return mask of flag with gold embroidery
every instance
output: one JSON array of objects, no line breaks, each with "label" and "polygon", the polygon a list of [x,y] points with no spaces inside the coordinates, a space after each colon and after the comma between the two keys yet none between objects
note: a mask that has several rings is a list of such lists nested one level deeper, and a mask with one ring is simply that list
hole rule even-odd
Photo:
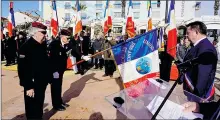
[{"label": "flag with gold embroidery", "polygon": [[105,11],[104,16],[105,19],[104,24],[104,35],[106,35],[107,34],[109,29],[111,29],[112,25],[112,19],[110,13],[109,0],[107,0],[106,3]]},{"label": "flag with gold embroidery", "polygon": [[117,65],[125,87],[126,88],[130,87],[144,81],[148,80],[148,78],[159,78],[159,62],[157,33],[157,29],[154,29],[141,35],[128,40],[125,42],[112,47],[112,51]]},{"label": "flag with gold embroidery", "polygon": [[132,38],[136,35],[135,30],[133,18],[132,12],[133,14],[132,7],[132,0],[129,0],[129,4],[128,13],[126,27],[126,31],[130,39],[131,38]]}]

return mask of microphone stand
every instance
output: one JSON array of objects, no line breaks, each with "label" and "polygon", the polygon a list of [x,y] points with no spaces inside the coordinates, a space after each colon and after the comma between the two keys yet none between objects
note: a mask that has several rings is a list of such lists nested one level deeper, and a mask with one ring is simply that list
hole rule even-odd
[{"label": "microphone stand", "polygon": [[186,70],[187,69],[181,68],[178,66],[181,64],[178,64],[177,67],[179,71],[179,75],[177,79],[167,94],[164,99],[155,113],[151,119],[151,120],[155,120],[157,115],[158,115],[160,111],[169,97],[178,83],[181,82],[180,79],[180,78],[184,73]]}]

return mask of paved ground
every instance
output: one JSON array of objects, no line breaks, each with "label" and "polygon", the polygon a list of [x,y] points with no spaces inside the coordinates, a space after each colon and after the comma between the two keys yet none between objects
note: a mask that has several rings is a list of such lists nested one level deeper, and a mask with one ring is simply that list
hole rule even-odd
[{"label": "paved ground", "polygon": [[[46,95],[44,107],[44,119],[89,119],[90,116],[97,112],[100,112],[104,119],[126,119],[126,117],[109,104],[105,99],[105,97],[111,94],[119,91],[123,89],[123,88],[119,79],[116,78],[120,75],[117,72],[112,79],[109,77],[101,77],[104,73],[103,71],[91,70],[82,76],[80,75],[74,75],[71,71],[67,71],[64,76],[63,89],[63,100],[67,102],[71,105],[66,111],[58,112],[53,111],[52,109],[50,92],[50,88],[49,84],[46,91]],[[17,75],[16,66],[6,67],[2,65],[2,119],[24,119],[24,107],[23,92],[23,88],[19,86],[19,81]],[[182,92],[182,87],[177,85],[176,91],[180,93]],[[217,72],[217,79],[220,79],[220,66]],[[170,82],[171,85],[174,82]]]}]

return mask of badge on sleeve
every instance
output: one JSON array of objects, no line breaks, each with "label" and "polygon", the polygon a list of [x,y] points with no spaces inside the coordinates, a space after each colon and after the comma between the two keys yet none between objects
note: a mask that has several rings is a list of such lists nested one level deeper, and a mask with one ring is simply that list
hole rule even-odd
[{"label": "badge on sleeve", "polygon": [[25,58],[25,55],[20,54],[19,57],[20,58]]}]

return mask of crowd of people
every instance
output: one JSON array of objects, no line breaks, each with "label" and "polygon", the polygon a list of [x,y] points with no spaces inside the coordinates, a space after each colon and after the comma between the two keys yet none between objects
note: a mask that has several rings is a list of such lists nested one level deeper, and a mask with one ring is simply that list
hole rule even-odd
[{"label": "crowd of people", "polygon": [[[51,84],[51,89],[52,105],[55,110],[62,111],[70,106],[62,101],[62,87],[63,75],[67,67],[67,60],[69,56],[75,57],[76,63],[84,59],[85,61],[76,65],[78,70],[77,74],[84,75],[87,70],[94,66],[94,69],[98,69],[102,70],[104,66],[104,73],[103,77],[113,77],[114,72],[117,70],[114,62],[114,58],[110,50],[106,50],[115,45],[124,42],[128,39],[128,35],[124,35],[121,39],[115,40],[110,34],[107,38],[100,32],[94,39],[90,39],[90,34],[84,31],[83,31],[77,36],[72,36],[72,32],[71,29],[61,29],[59,34],[56,38],[52,37],[50,40],[47,35],[47,27],[41,23],[33,22],[31,27],[28,32],[28,36],[25,32],[14,32],[13,36],[9,38],[8,34],[3,36],[2,45],[2,60],[6,59],[6,67],[18,63],[18,74],[20,81],[20,85],[24,87],[24,95],[26,115],[27,119],[42,119],[43,111],[43,106],[45,95],[45,91],[48,84]],[[218,59],[216,50],[212,43],[207,39],[206,34],[207,29],[204,23],[198,21],[190,23],[186,27],[184,38],[181,38],[177,48],[176,58],[171,58],[166,53],[164,59],[168,57],[168,61],[161,60],[161,64],[167,65],[171,65],[174,60],[179,64],[184,62],[184,73],[180,78],[180,84],[183,84],[183,89],[208,101],[212,101],[214,97],[213,91],[215,75]],[[195,111],[200,112],[196,109],[199,105],[202,112],[205,105],[194,103],[186,103],[185,105],[186,111]],[[170,74],[168,69],[162,65],[160,69],[162,79],[169,81]],[[220,107],[216,107],[214,111],[216,111],[215,118],[218,118],[219,111]],[[95,56],[94,58],[90,58],[90,54],[97,54],[104,50],[105,51]],[[210,118],[214,116],[205,114],[204,112],[205,118]],[[195,63],[190,60],[197,58],[199,59]],[[217,103],[209,103],[220,106],[219,100]],[[165,35],[164,37],[165,41],[167,40]],[[91,63],[87,61],[91,59]]]}]

